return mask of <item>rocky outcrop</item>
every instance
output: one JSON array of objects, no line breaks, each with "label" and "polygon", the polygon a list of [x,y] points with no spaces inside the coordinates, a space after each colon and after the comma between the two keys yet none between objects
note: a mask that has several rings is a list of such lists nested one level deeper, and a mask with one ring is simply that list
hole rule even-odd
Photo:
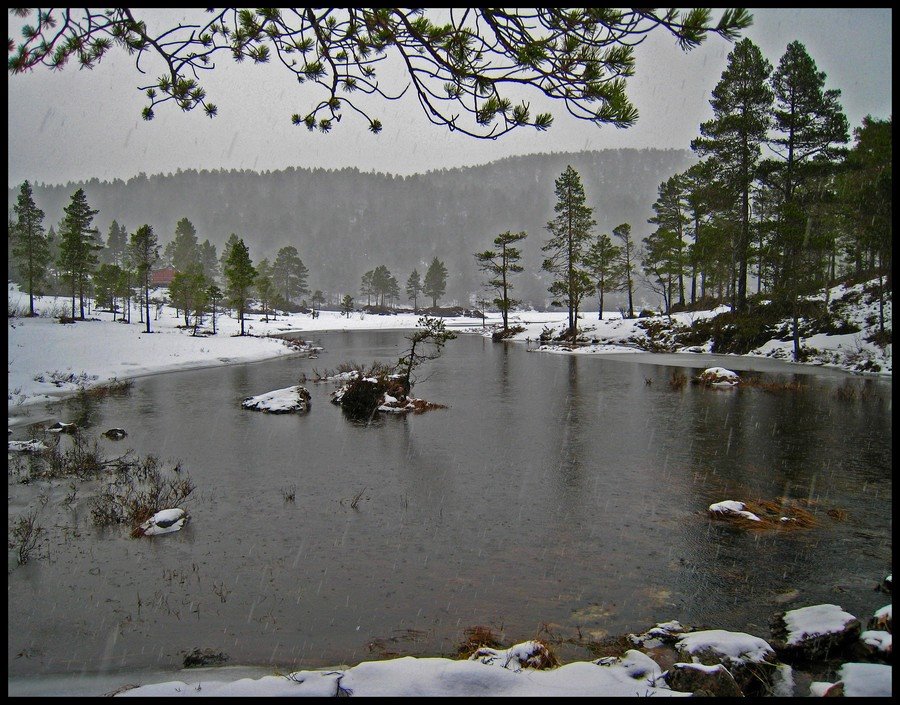
[{"label": "rocky outcrop", "polygon": [[728,388],[735,387],[739,384],[740,379],[736,372],[720,367],[712,367],[705,370],[698,376],[697,381],[703,385],[721,388]]},{"label": "rocky outcrop", "polygon": [[[746,633],[721,630],[705,630],[682,635],[676,643],[675,647],[682,661],[707,666],[721,665],[726,668],[743,694],[747,696],[766,695],[774,683],[778,665],[775,651],[765,640]],[[716,675],[716,679],[723,681],[724,677]]]},{"label": "rocky outcrop", "polygon": [[772,644],[780,658],[787,663],[804,663],[828,658],[858,640],[861,633],[861,624],[854,616],[842,610],[839,606],[831,604],[820,604],[780,613],[775,616],[772,625],[773,640]]},{"label": "rocky outcrop", "polygon": [[308,390],[301,386],[297,385],[273,391],[253,397],[245,398],[241,404],[243,408],[278,414],[283,413],[301,413],[309,410],[311,403],[311,396]]},{"label": "rocky outcrop", "polygon": [[666,683],[673,690],[693,693],[694,696],[723,697],[742,697],[744,694],[727,668],[722,663],[712,666],[708,666],[698,663],[676,663],[666,673],[664,677]]}]

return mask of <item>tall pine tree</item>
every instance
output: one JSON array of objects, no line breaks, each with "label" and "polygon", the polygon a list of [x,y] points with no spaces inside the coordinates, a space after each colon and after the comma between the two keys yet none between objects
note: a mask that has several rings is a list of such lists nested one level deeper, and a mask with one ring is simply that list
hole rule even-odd
[{"label": "tall pine tree", "polygon": [[143,299],[146,315],[146,332],[151,333],[149,294],[152,267],[159,260],[159,246],[157,237],[150,225],[144,224],[138,228],[136,232],[132,234],[130,242],[130,256],[132,264],[137,272],[139,281],[143,291]]},{"label": "tall pine tree", "polygon": [[508,330],[508,316],[510,309],[521,302],[510,297],[509,292],[513,287],[509,276],[523,271],[523,267],[518,263],[521,258],[521,250],[514,245],[527,237],[527,233],[523,231],[515,233],[507,231],[494,238],[494,249],[481,252],[474,255],[481,271],[487,272],[490,278],[486,286],[496,291],[497,295],[493,300],[501,312],[504,332]]},{"label": "tall pine tree", "polygon": [[78,189],[73,195],[69,205],[63,209],[65,214],[61,227],[61,239],[58,263],[70,285],[72,304],[72,318],[75,319],[75,297],[78,292],[80,308],[80,318],[84,320],[84,304],[85,286],[98,261],[97,252],[102,246],[95,240],[98,230],[92,226],[93,217],[99,212],[89,207],[83,189]]},{"label": "tall pine tree", "polygon": [[419,274],[415,268],[408,278],[406,284],[406,292],[409,300],[413,301],[414,311],[418,311],[417,298],[422,291],[422,283]]},{"label": "tall pine tree", "polygon": [[241,330],[240,335],[245,336],[245,313],[250,296],[251,289],[255,281],[257,273],[252,264],[248,248],[244,243],[243,239],[239,239],[235,244],[228,249],[228,255],[224,268],[224,274],[227,284],[231,302],[237,311],[240,322]]},{"label": "tall pine tree", "polygon": [[799,329],[799,298],[804,284],[811,276],[808,253],[812,202],[822,190],[803,188],[814,180],[818,180],[837,155],[835,148],[849,141],[848,122],[839,103],[840,90],[824,90],[825,74],[819,71],[802,43],[795,41],[789,44],[771,80],[775,100],[774,125],[776,135],[768,143],[782,161],[769,170],[781,192],[782,206],[776,229],[776,246],[782,254],[779,282],[779,294],[791,301],[795,362],[800,356]]},{"label": "tall pine tree", "polygon": [[446,285],[448,272],[443,262],[434,257],[426,272],[424,280],[423,293],[432,298],[432,303],[433,307],[437,307],[438,300],[443,296],[446,291]]},{"label": "tall pine tree", "polygon": [[542,262],[542,268],[556,277],[549,288],[549,292],[568,308],[568,332],[574,344],[577,336],[577,318],[580,302],[592,290],[592,283],[584,263],[584,257],[589,246],[592,228],[596,223],[593,217],[593,209],[586,205],[586,198],[579,173],[568,165],[566,169],[555,182],[556,204],[553,211],[558,215],[546,225],[551,237],[541,249],[550,255]]},{"label": "tall pine tree", "polygon": [[12,226],[12,248],[11,253],[17,263],[17,269],[25,281],[29,295],[29,316],[35,316],[34,303],[34,293],[46,275],[47,267],[51,259],[49,238],[43,231],[42,222],[45,214],[34,202],[30,183],[26,180],[22,184],[14,210],[17,220]]},{"label": "tall pine tree", "polygon": [[278,250],[273,264],[271,273],[272,281],[276,291],[285,303],[291,303],[295,298],[302,297],[310,292],[307,283],[309,271],[301,259],[297,250],[294,246],[285,246]]},{"label": "tall pine tree", "polygon": [[768,83],[772,68],[759,49],[750,39],[742,39],[728,56],[728,64],[712,94],[713,119],[700,125],[701,138],[694,139],[690,147],[702,157],[708,157],[719,177],[738,198],[739,226],[736,230],[733,267],[737,290],[733,292],[733,305],[737,311],[745,311],[749,251],[751,238],[750,215],[750,196],[761,154],[761,145],[765,142],[771,122],[773,95]]},{"label": "tall pine tree", "polygon": [[603,320],[604,300],[605,293],[619,288],[621,284],[621,272],[618,262],[621,255],[621,249],[613,244],[609,235],[604,233],[597,236],[596,240],[592,243],[586,254],[585,263],[594,280],[594,286],[598,296],[598,319]]}]

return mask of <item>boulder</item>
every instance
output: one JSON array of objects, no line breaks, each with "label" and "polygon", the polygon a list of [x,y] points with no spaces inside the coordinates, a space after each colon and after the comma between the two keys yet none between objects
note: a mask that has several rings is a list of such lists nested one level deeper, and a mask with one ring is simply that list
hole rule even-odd
[{"label": "boulder", "polygon": [[859,638],[861,631],[861,624],[854,616],[842,610],[839,606],[830,604],[821,604],[780,613],[775,616],[772,626],[773,639],[772,644],[780,658],[789,663],[808,663],[815,660],[824,659],[850,645]]},{"label": "boulder", "polygon": [[825,682],[814,682],[810,684],[810,693],[814,696],[837,697],[890,697],[892,693],[892,666],[884,664],[858,663],[844,663],[837,672],[838,681],[833,684]]},{"label": "boulder", "polygon": [[712,367],[705,370],[699,375],[698,380],[701,383],[710,386],[722,387],[726,388],[738,386],[740,379],[736,372],[720,367]]},{"label": "boulder", "polygon": [[742,502],[734,500],[725,500],[709,505],[708,509],[711,514],[718,517],[740,517],[754,521],[761,521],[760,517],[753,513],[745,510],[746,505]]},{"label": "boulder", "polygon": [[178,531],[183,527],[188,520],[188,516],[184,510],[180,508],[163,509],[157,512],[151,517],[132,532],[132,537],[161,535]]},{"label": "boulder", "polygon": [[869,619],[868,626],[870,630],[883,630],[892,633],[892,603],[881,608],[874,613],[873,617]]},{"label": "boulder", "polygon": [[283,413],[290,413],[305,412],[309,410],[311,402],[311,395],[303,386],[295,385],[290,387],[276,390],[257,396],[245,398],[241,404],[243,408],[278,414]]},{"label": "boulder", "polygon": [[682,635],[675,644],[682,661],[709,666],[724,665],[744,695],[749,696],[768,695],[775,682],[779,663],[774,650],[765,640],[742,632],[732,632],[724,630],[705,630]]},{"label": "boulder", "polygon": [[858,641],[854,643],[850,651],[850,656],[859,661],[881,661],[890,660],[892,656],[892,634],[886,631],[870,630],[862,632]]},{"label": "boulder", "polygon": [[722,663],[710,666],[697,663],[676,663],[666,672],[664,679],[668,686],[673,690],[692,693],[696,696],[725,697],[742,697],[743,693],[732,675]]},{"label": "boulder", "polygon": [[75,434],[77,430],[76,424],[72,423],[67,423],[58,421],[51,426],[47,428],[47,431],[55,433]]},{"label": "boulder", "polygon": [[541,642],[532,640],[517,644],[506,650],[487,647],[482,647],[469,657],[469,661],[478,661],[486,665],[494,665],[517,672],[526,669],[546,669],[558,666],[559,662],[549,649]]},{"label": "boulder", "polygon": [[35,439],[21,441],[13,440],[8,441],[8,451],[13,452],[26,452],[39,453],[49,448],[41,440]]}]

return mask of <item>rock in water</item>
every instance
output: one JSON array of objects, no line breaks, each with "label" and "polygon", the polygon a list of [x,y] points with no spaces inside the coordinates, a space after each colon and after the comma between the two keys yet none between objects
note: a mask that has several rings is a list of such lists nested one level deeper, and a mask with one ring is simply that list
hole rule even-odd
[{"label": "rock in water", "polygon": [[308,390],[301,386],[297,385],[286,388],[272,391],[258,396],[246,398],[242,402],[242,408],[263,411],[271,413],[286,413],[305,412],[309,410],[311,402],[311,396]]},{"label": "rock in water", "polygon": [[180,530],[186,522],[188,517],[185,511],[180,508],[173,508],[159,511],[133,531],[133,536],[147,536],[164,534],[174,532]]}]

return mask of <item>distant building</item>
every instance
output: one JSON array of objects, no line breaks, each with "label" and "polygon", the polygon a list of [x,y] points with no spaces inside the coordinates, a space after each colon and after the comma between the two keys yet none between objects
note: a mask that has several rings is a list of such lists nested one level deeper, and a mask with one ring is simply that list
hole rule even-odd
[{"label": "distant building", "polygon": [[176,272],[173,267],[167,267],[160,269],[151,271],[151,279],[150,283],[151,287],[157,287],[161,286],[165,287],[169,287],[174,277]]}]

